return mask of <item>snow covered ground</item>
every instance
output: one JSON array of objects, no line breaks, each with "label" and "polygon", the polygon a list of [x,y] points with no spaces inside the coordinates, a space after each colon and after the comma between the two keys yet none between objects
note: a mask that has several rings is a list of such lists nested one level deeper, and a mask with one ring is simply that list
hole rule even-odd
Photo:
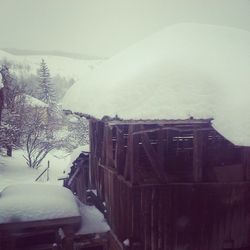
[{"label": "snow covered ground", "polygon": [[23,156],[26,152],[22,150],[13,150],[13,156],[9,157],[5,155],[0,155],[0,191],[8,185],[24,183],[34,183],[36,178],[46,169],[48,165],[48,160],[50,165],[49,170],[49,179],[47,182],[47,174],[37,182],[43,182],[49,184],[53,184],[62,186],[63,181],[57,179],[59,178],[67,176],[68,171],[69,172],[73,162],[79,155],[82,151],[89,152],[89,146],[85,145],[77,148],[70,153],[66,152],[62,150],[54,150],[49,153],[43,161],[41,165],[38,169],[32,169],[27,166],[26,161]]},{"label": "snow covered ground", "polygon": [[59,178],[67,176],[73,161],[77,158],[82,151],[88,151],[90,146],[86,145],[77,148],[71,153],[66,152],[62,150],[54,150],[49,153],[43,161],[41,165],[38,169],[32,169],[27,166],[24,157],[25,151],[21,150],[13,150],[13,156],[9,157],[5,155],[0,155],[0,191],[4,189],[8,185],[24,183],[34,183],[36,178],[46,169],[48,165],[48,160],[50,165],[49,170],[49,179],[47,182],[47,174],[37,182],[43,182],[48,184],[52,184],[62,186],[63,182],[62,180],[58,180]]},{"label": "snow covered ground", "polygon": [[[109,227],[102,213],[93,206],[87,206],[74,199],[71,192],[62,187],[62,181],[58,181],[58,178],[65,176],[70,169],[72,163],[82,151],[88,151],[88,145],[76,149],[70,154],[60,150],[55,150],[48,154],[48,155],[39,169],[32,169],[28,168],[23,157],[24,151],[20,150],[13,151],[13,157],[0,156],[0,223],[19,221],[29,221],[46,219],[61,218],[75,216],[81,216],[81,226],[77,234],[101,233],[109,231]],[[48,161],[50,162],[49,181],[45,180],[47,176],[39,182],[34,181],[46,167]]]},{"label": "snow covered ground", "polygon": [[49,184],[62,185],[62,181],[58,181],[58,177],[59,178],[65,175],[64,171],[66,171],[72,162],[70,154],[63,151],[57,150],[50,152],[44,160],[41,165],[38,169],[32,169],[27,166],[25,160],[23,156],[26,153],[22,150],[13,150],[13,157],[4,156],[0,155],[0,191],[7,186],[12,184],[25,183],[34,183],[36,178],[40,175],[47,166],[49,160],[50,163],[49,174],[49,181],[45,180],[47,176],[43,177],[40,182],[45,182]]}]

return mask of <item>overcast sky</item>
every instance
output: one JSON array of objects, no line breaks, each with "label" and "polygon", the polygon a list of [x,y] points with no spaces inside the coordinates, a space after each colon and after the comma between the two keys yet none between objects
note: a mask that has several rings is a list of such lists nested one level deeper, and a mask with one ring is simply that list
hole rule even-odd
[{"label": "overcast sky", "polygon": [[101,56],[110,56],[154,32],[168,25],[180,22],[194,22],[216,24],[231,26],[245,29],[250,31],[250,0],[0,0],[0,19],[1,23],[0,42],[0,48],[12,48],[38,50],[57,50]]}]

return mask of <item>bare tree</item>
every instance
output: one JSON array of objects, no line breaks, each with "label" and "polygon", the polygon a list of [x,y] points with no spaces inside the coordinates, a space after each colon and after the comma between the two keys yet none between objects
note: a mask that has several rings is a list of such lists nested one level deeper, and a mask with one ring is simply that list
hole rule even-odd
[{"label": "bare tree", "polygon": [[38,168],[41,163],[50,151],[56,148],[62,147],[64,141],[60,137],[56,136],[59,129],[55,126],[56,122],[50,123],[49,124],[47,115],[46,108],[38,107],[26,107],[26,117],[24,120],[23,129],[23,143],[25,147],[26,153],[24,157],[28,166],[32,168]]},{"label": "bare tree", "polygon": [[30,132],[27,136],[26,144],[26,148],[27,156],[23,156],[26,160],[27,165],[32,168],[38,168],[40,164],[46,156],[54,147],[53,143],[49,142],[51,141],[41,140],[42,137],[43,139],[42,133],[44,132],[40,131],[32,131],[34,132]]},{"label": "bare tree", "polygon": [[26,153],[28,155],[24,155],[28,166],[32,168],[37,168],[41,162],[52,148],[49,141],[48,142],[45,134],[46,120],[46,111],[45,111],[39,107],[34,107],[26,106],[24,115],[21,126],[22,128],[22,137],[23,143],[25,147]]}]

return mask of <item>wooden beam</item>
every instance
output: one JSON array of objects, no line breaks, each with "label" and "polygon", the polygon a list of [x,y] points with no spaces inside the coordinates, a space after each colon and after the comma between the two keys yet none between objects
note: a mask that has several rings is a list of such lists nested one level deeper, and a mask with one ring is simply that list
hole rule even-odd
[{"label": "wooden beam", "polygon": [[115,158],[115,166],[117,170],[118,174],[122,174],[124,173],[125,161],[125,142],[123,129],[122,131],[117,125],[116,127],[116,141]]},{"label": "wooden beam", "polygon": [[137,167],[139,163],[138,164],[139,146],[139,137],[140,136],[132,134],[137,130],[140,129],[140,126],[136,125],[129,125],[128,130],[128,135],[127,150],[125,166],[124,172],[124,176],[126,180],[130,180],[132,184],[133,184],[137,183],[138,179],[138,174]]},{"label": "wooden beam", "polygon": [[123,121],[116,120],[108,121],[108,123],[110,126],[119,125],[153,125],[157,124],[162,125],[186,125],[193,124],[210,126],[211,124],[211,120],[213,119],[194,119],[172,120],[168,120],[160,119],[162,120],[157,119],[153,120],[121,120]]},{"label": "wooden beam", "polygon": [[114,167],[113,151],[113,147],[112,132],[112,128],[109,126],[105,126],[106,134],[105,133],[106,139],[106,165],[110,167]]},{"label": "wooden beam", "polygon": [[107,137],[106,132],[107,134],[106,126],[108,125],[104,125],[103,130],[102,146],[101,154],[101,158],[100,163],[105,165],[106,163],[106,146],[107,142],[106,141]]},{"label": "wooden beam", "polygon": [[96,166],[94,160],[94,140],[93,135],[94,131],[93,124],[94,123],[91,119],[89,122],[89,135],[90,151],[89,163],[90,169],[90,176],[89,174],[90,180],[90,184],[91,188],[95,188],[96,186],[96,181],[95,176]]},{"label": "wooden beam", "polygon": [[[132,182],[133,184],[137,184],[139,182],[140,172],[139,166],[140,162],[139,163],[140,147],[139,143],[140,141],[140,135],[133,135],[133,169],[131,169],[132,173]],[[134,129],[134,130],[138,129],[138,127],[137,125]]]},{"label": "wooden beam", "polygon": [[244,147],[243,150],[243,163],[244,179],[246,181],[250,181],[250,147]]},{"label": "wooden beam", "polygon": [[40,229],[47,227],[51,228],[58,227],[66,226],[66,225],[70,227],[76,227],[76,228],[80,225],[81,221],[81,217],[80,216],[76,216],[74,217],[69,217],[53,219],[45,220],[30,221],[22,222],[18,222],[4,223],[0,224],[0,232],[8,230],[9,231],[17,231],[21,229],[38,228],[42,228]]},{"label": "wooden beam", "polygon": [[[138,134],[151,133],[156,132],[160,130],[168,130],[180,132],[188,132],[193,131],[194,127],[186,128],[180,128],[168,126],[166,127],[157,128],[151,129],[147,129],[139,131],[134,132],[133,134]],[[196,128],[196,130],[203,131],[210,131],[214,129],[210,127],[208,127],[202,128],[202,127],[200,128]]]},{"label": "wooden beam", "polygon": [[204,132],[199,130],[194,130],[193,149],[193,180],[196,182],[200,182],[202,181],[203,171],[203,157],[205,140],[204,137]]},{"label": "wooden beam", "polygon": [[99,163],[99,167],[104,169],[109,172],[116,173],[117,173],[117,170],[108,166],[100,164]]},{"label": "wooden beam", "polygon": [[142,143],[143,147],[148,158],[151,164],[151,166],[154,171],[159,179],[160,180],[164,182],[167,181],[166,175],[165,174],[161,168],[160,165],[159,161],[157,157],[156,151],[155,150],[150,143],[148,135],[144,133],[144,134],[141,135]]},{"label": "wooden beam", "polygon": [[160,165],[159,166],[162,171],[164,171],[165,155],[166,154],[165,150],[166,142],[164,141],[166,138],[165,133],[166,135],[166,131],[165,131],[161,129],[157,131],[157,138],[158,142],[157,147],[157,154],[158,160]]},{"label": "wooden beam", "polygon": [[127,150],[125,166],[124,172],[124,176],[126,180],[130,180],[130,182],[133,178],[133,171],[131,171],[133,168],[133,145],[134,145],[133,141],[133,137],[134,127],[133,125],[129,125],[128,130]]}]

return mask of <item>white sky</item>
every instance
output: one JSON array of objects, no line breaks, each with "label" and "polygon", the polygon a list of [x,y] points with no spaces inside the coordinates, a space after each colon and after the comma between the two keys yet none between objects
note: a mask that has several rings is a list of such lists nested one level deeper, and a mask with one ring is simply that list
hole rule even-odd
[{"label": "white sky", "polygon": [[0,19],[1,23],[0,48],[12,48],[38,50],[57,50],[101,56],[110,56],[152,33],[170,24],[181,22],[194,22],[216,24],[231,26],[245,29],[250,31],[250,0],[0,0]]}]

